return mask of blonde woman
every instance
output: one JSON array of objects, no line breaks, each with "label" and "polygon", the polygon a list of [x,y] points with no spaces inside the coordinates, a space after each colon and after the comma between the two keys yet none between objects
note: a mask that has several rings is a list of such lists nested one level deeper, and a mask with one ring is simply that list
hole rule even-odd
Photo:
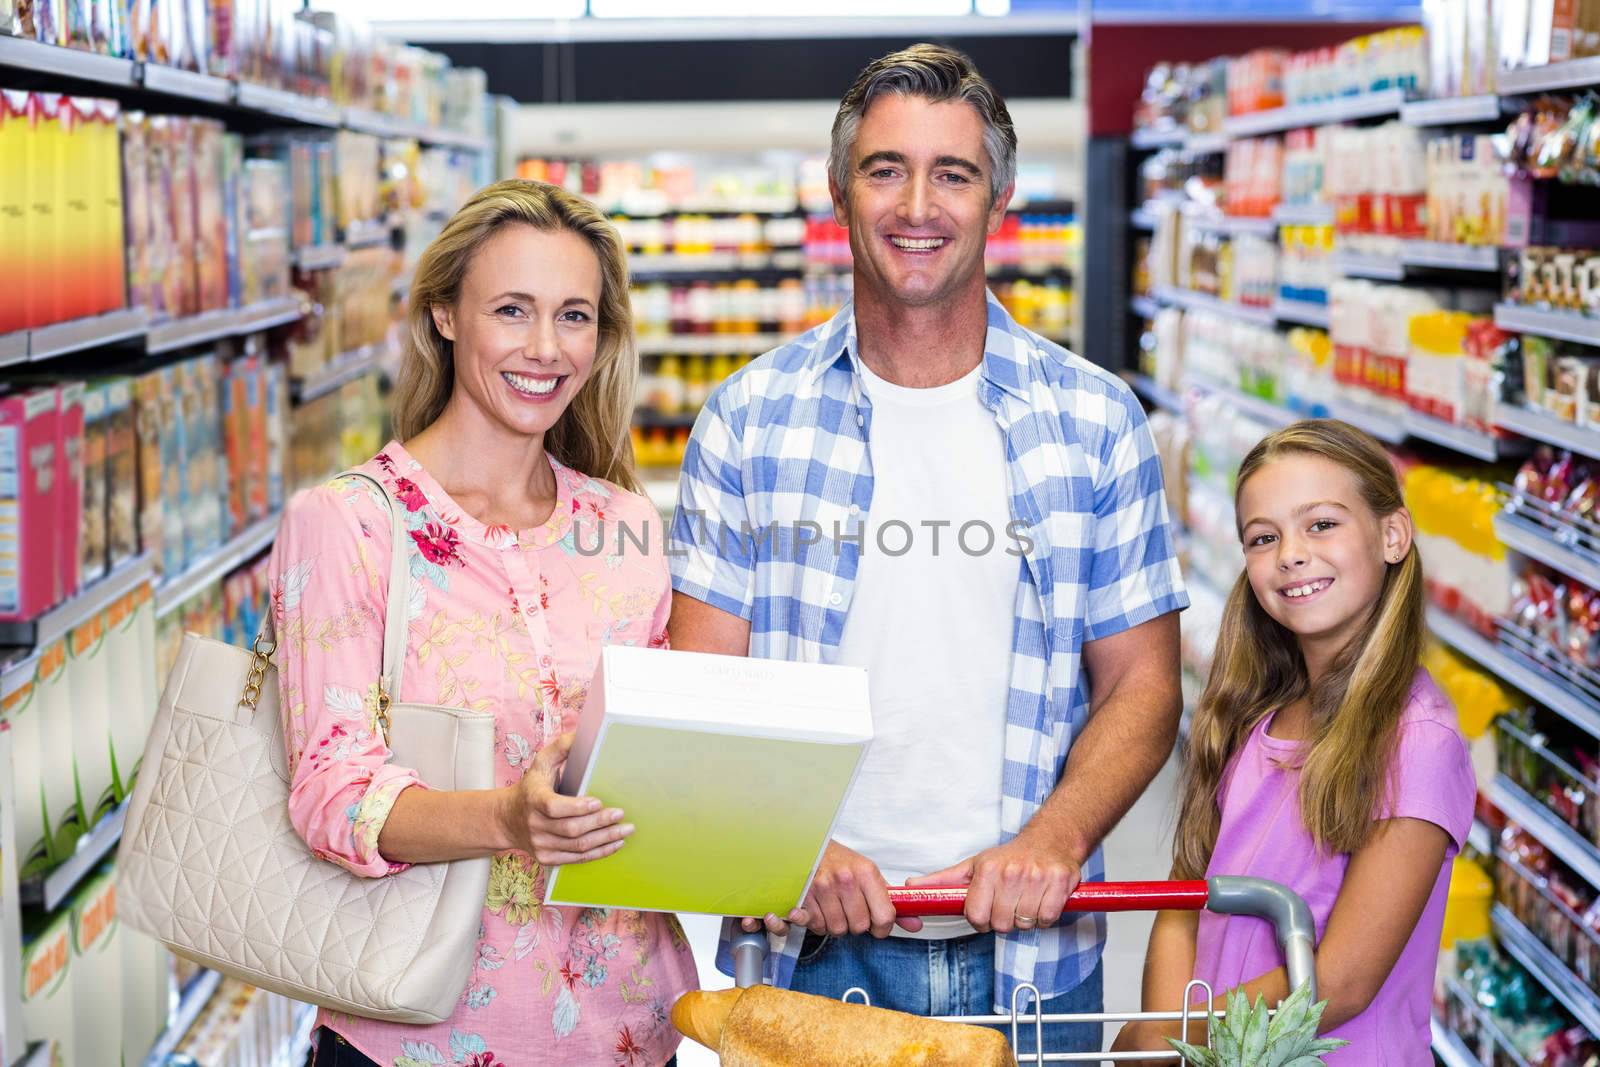
[{"label": "blonde woman", "polygon": [[628,427],[637,372],[623,247],[613,226],[590,203],[547,184],[508,180],[482,190],[456,214],[421,260],[413,287],[409,337],[395,397],[396,438],[361,469],[386,485],[406,517],[412,578],[407,660],[399,700],[464,706],[496,717],[496,789],[478,792],[431,791],[409,768],[395,765],[373,725],[390,555],[389,521],[382,501],[351,479],[306,491],[289,504],[271,562],[272,599],[292,777],[291,812],[296,829],[318,853],[360,875],[381,878],[412,863],[494,856],[472,977],[452,1020],[434,1026],[411,1026],[322,1014],[316,1067],[358,1065],[508,1067],[605,1064],[656,1067],[671,1061],[678,1040],[666,1017],[674,997],[697,984],[683,932],[669,915],[542,906],[547,868],[597,859],[621,849],[632,829],[624,812],[553,792],[555,777],[602,644],[663,644],[669,604],[669,579],[654,508],[636,492]]}]

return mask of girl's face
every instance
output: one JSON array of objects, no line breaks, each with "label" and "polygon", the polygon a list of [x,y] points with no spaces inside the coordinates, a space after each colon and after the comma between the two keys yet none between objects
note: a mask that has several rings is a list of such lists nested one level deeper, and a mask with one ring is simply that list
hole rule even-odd
[{"label": "girl's face", "polygon": [[1296,635],[1308,662],[1324,664],[1367,624],[1380,593],[1388,565],[1402,560],[1411,547],[1412,527],[1408,511],[1403,508],[1389,516],[1376,516],[1363,500],[1356,476],[1338,463],[1314,455],[1292,454],[1269,461],[1245,482],[1238,495],[1247,578],[1258,601],[1272,618]]},{"label": "girl's face", "polygon": [[541,436],[554,425],[590,376],[599,339],[598,314],[602,285],[599,259],[585,238],[569,231],[546,232],[524,224],[504,226],[483,244],[471,261],[456,306],[433,308],[434,321],[443,336],[453,342],[455,384],[452,403],[466,401],[504,429],[520,435]]}]

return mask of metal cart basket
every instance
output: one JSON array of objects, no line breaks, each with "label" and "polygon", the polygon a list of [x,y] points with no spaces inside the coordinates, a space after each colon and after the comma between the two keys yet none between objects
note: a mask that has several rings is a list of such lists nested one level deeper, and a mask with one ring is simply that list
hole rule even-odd
[{"label": "metal cart basket", "polygon": [[[1297,894],[1279,883],[1259,878],[1221,876],[1202,881],[1082,883],[1068,898],[1065,912],[1101,912],[1163,910],[1206,910],[1220,914],[1256,916],[1272,923],[1286,962],[1291,990],[1308,983],[1312,1001],[1317,999],[1315,968],[1315,927],[1309,908]],[[1194,992],[1203,990],[1207,1006],[1215,994],[1205,982],[1189,982],[1182,1012],[1122,1012],[1054,1015],[1041,1013],[1039,992],[1032,984],[1023,984],[1013,994],[1010,1015],[944,1017],[945,1021],[1010,1027],[1012,1048],[1019,1048],[1018,1035],[1022,1025],[1035,1028],[1034,1052],[1019,1057],[1019,1065],[1068,1062],[1089,1063],[1158,1060],[1186,1063],[1177,1052],[1089,1053],[1050,1052],[1044,1048],[1044,1025],[1062,1023],[1118,1023],[1132,1021],[1179,1021],[1187,1037]],[[966,887],[891,887],[889,893],[899,916],[959,915],[963,911]],[[736,986],[743,988],[762,982],[767,946],[767,934],[737,931],[732,946]],[[857,988],[846,991],[844,1000],[869,1003],[865,990]]]}]

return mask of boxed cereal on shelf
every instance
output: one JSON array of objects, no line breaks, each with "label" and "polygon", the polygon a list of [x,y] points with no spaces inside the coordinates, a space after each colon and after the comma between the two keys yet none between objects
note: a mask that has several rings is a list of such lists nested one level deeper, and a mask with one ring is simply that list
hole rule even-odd
[{"label": "boxed cereal on shelf", "polygon": [[85,584],[98,580],[108,571],[108,478],[107,471],[108,387],[105,382],[85,383],[83,399],[82,488],[79,537],[81,550],[79,568],[80,579]]},{"label": "boxed cereal on shelf", "polygon": [[61,589],[60,600],[75,595],[80,588],[81,532],[84,482],[83,451],[85,413],[83,404],[85,387],[83,381],[64,382],[58,387],[57,450],[61,460],[59,471],[60,483],[56,493],[56,508],[55,530],[58,541],[55,551]]},{"label": "boxed cereal on shelf", "polygon": [[[41,1040],[53,1046],[53,1059],[46,1061],[65,1065],[81,1063],[76,1052],[77,1007],[71,968],[71,913],[63,910],[53,914],[31,914],[25,922],[22,963],[22,1018],[24,1030],[32,1040]],[[88,1011],[93,1006],[84,1004],[81,1010]]]},{"label": "boxed cereal on shelf", "polygon": [[126,231],[124,220],[124,180],[120,142],[121,106],[116,100],[104,99],[98,101],[97,117],[98,176],[98,268],[102,277],[100,311],[119,310],[127,306]]},{"label": "boxed cereal on shelf", "polygon": [[[14,906],[3,906],[5,901],[16,901],[19,896],[17,837],[13,819],[18,808],[15,794],[16,777],[11,771],[16,757],[12,731],[0,725],[0,772],[0,944],[9,946],[21,944],[20,909]],[[25,1048],[20,1011],[21,982],[22,970],[20,957],[8,950],[0,952],[0,1062],[17,1063]],[[6,721],[5,709],[0,704],[0,724]]]},{"label": "boxed cereal on shelf", "polygon": [[143,689],[146,678],[154,676],[154,663],[142,664],[140,660],[143,647],[138,630],[139,620],[137,612],[142,601],[131,591],[109,605],[104,616],[107,668],[115,683],[119,700],[109,710],[107,728],[115,799],[120,804],[130,796],[139,769],[148,732]]},{"label": "boxed cereal on shelf", "polygon": [[40,755],[43,730],[37,687],[38,658],[34,657],[15,666],[0,676],[0,717],[9,728],[11,762],[3,765],[7,774],[0,776],[12,784],[15,807],[9,822],[15,834],[14,856],[19,878],[25,879],[48,870],[50,865],[49,826],[43,802],[43,762]]},{"label": "boxed cereal on shelf", "polygon": [[106,405],[105,454],[105,504],[107,567],[112,570],[133,559],[140,551],[139,528],[139,497],[143,474],[140,466],[133,379],[121,377],[103,381]]},{"label": "boxed cereal on shelf", "polygon": [[106,612],[95,613],[68,635],[68,690],[73,695],[72,716],[73,773],[77,788],[77,804],[84,832],[90,831],[116,804],[115,774],[112,764],[110,715],[114,694],[120,698],[121,692],[111,673],[111,659],[106,628]]},{"label": "boxed cereal on shelf", "polygon": [[125,240],[128,302],[130,306],[149,308],[156,306],[157,299],[151,288],[156,284],[152,272],[150,177],[150,163],[147,144],[147,121],[142,112],[130,111],[123,116],[121,146],[125,204],[122,224],[126,226]]},{"label": "boxed cereal on shelf", "polygon": [[85,1009],[77,1011],[74,1039],[78,1063],[115,1065],[122,1062],[121,1014],[124,983],[122,953],[123,934],[118,924],[115,879],[109,867],[97,873],[78,890],[71,904],[72,951],[71,971],[75,1001]]},{"label": "boxed cereal on shelf", "polygon": [[158,941],[129,929],[122,929],[121,934],[121,961],[123,972],[121,1026],[121,1064],[142,1064],[165,1029],[173,986],[172,957]]},{"label": "boxed cereal on shelf", "polygon": [[52,526],[58,519],[57,495],[61,490],[63,471],[57,440],[58,394],[53,386],[0,396],[0,620],[15,621],[35,618],[61,599],[58,539],[52,536]]},{"label": "boxed cereal on shelf", "polygon": [[33,328],[60,320],[64,258],[59,227],[62,154],[57,149],[62,139],[63,96],[56,93],[34,93],[30,98],[30,123],[33,131],[27,165],[31,179],[28,224],[29,261],[34,281],[29,293],[28,325]]},{"label": "boxed cereal on shelf", "polygon": [[[29,121],[30,93],[0,88],[0,246],[11,251],[0,259],[0,335],[26,328],[31,284],[28,214],[31,175],[28,164],[32,134]],[[5,0],[0,0],[0,11],[4,10]]]},{"label": "boxed cereal on shelf", "polygon": [[85,828],[74,782],[74,714],[67,638],[61,638],[40,651],[34,700],[38,703],[41,774],[44,813],[49,827],[50,861],[53,867],[71,856]]},{"label": "boxed cereal on shelf", "polygon": [[96,141],[96,101],[86,97],[64,96],[61,101],[60,128],[57,141],[59,194],[57,204],[57,229],[60,246],[58,265],[60,275],[57,317],[64,320],[85,317],[96,313],[100,295],[96,290],[97,270],[94,262],[97,201],[94,162],[98,147]]}]

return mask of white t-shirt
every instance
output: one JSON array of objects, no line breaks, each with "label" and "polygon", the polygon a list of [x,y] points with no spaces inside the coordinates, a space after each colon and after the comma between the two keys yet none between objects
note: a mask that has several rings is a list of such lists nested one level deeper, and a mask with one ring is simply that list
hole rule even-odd
[{"label": "white t-shirt", "polygon": [[[872,404],[870,450],[874,487],[853,595],[838,648],[824,651],[824,661],[868,669],[874,737],[834,835],[839,842],[876,862],[891,885],[949,866],[1000,842],[1003,750],[1015,598],[1023,561],[1006,529],[1011,520],[1002,430],[978,398],[979,368],[947,385],[919,390],[891,384],[861,365],[864,388]],[[952,937],[973,932],[963,919],[928,922],[923,936]]]}]

